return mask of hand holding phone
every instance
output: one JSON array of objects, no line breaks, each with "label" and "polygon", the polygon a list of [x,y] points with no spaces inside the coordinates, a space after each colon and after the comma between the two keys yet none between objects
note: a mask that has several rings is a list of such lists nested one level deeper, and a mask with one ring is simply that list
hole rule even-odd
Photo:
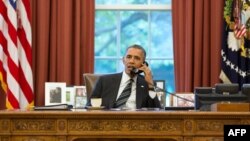
[{"label": "hand holding phone", "polygon": [[[131,75],[139,74],[140,73],[144,72],[144,77],[150,88],[152,86],[153,82],[153,78],[150,68],[144,66],[143,68],[145,68],[143,70],[145,71],[140,70],[137,68],[133,68],[130,73],[131,73]],[[145,60],[143,64],[146,64],[144,65],[148,66],[148,64]],[[141,68],[143,66],[142,64]]]},{"label": "hand holding phone", "polygon": [[[139,68],[133,68],[131,71],[131,73],[135,74],[139,74],[143,72],[144,71],[137,69]],[[145,60],[143,63],[144,64],[147,66],[148,66],[148,64]]]}]

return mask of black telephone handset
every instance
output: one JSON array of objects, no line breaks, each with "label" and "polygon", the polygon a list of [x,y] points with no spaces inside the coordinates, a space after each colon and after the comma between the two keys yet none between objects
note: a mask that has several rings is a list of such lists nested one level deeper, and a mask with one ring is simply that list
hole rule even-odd
[{"label": "black telephone handset", "polygon": [[[139,74],[143,72],[143,71],[136,68],[133,68],[131,71],[131,73],[135,74]],[[148,66],[148,64],[145,60],[143,63],[144,64],[147,66]]]}]

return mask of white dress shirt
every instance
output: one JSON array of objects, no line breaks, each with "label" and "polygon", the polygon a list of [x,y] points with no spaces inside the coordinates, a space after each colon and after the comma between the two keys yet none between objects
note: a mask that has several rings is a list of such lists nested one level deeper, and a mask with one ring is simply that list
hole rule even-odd
[{"label": "white dress shirt", "polygon": [[[131,109],[136,109],[136,87],[137,79],[137,75],[131,79],[133,79],[132,85],[131,94],[126,103],[122,108]],[[124,70],[123,72],[120,85],[119,87],[118,94],[116,100],[118,99],[121,94],[123,90],[129,82],[131,78],[130,77]],[[149,94],[152,99],[155,98],[156,94],[154,91],[149,91]]]}]

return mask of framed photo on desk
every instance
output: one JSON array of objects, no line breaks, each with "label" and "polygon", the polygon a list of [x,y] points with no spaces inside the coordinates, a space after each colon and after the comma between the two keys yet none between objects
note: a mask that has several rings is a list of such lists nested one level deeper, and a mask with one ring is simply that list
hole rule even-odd
[{"label": "framed photo on desk", "polygon": [[175,93],[174,95],[170,95],[170,103],[171,103],[170,105],[174,107],[194,107],[194,94],[192,93]]},{"label": "framed photo on desk", "polygon": [[75,101],[74,108],[83,108],[85,107],[87,103],[87,99],[86,86],[74,86],[75,90]]},{"label": "framed photo on desk", "polygon": [[164,108],[166,105],[166,100],[165,85],[165,80],[154,80],[154,84],[156,87],[156,89],[159,88],[162,90],[157,90],[157,92],[156,93],[159,100],[162,108]]},{"label": "framed photo on desk", "polygon": [[67,86],[66,89],[66,103],[70,105],[74,105],[75,101],[75,90],[74,86]]},{"label": "framed photo on desk", "polygon": [[66,102],[66,95],[65,91],[66,87],[66,83],[56,82],[46,82],[45,85],[45,106],[50,105],[65,104]]}]

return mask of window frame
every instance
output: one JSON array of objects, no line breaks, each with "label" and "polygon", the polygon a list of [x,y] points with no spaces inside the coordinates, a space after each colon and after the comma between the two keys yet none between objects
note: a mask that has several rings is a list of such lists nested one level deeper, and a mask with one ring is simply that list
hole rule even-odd
[{"label": "window frame", "polygon": [[[149,5],[141,4],[96,4],[95,7],[95,11],[102,10],[106,11],[104,10],[119,11],[132,11],[130,10],[139,11],[171,11],[172,9],[171,4],[147,4]],[[95,60],[104,60],[102,59],[111,60],[120,60],[121,62],[122,58],[120,52],[121,49],[119,43],[120,42],[119,35],[117,41],[118,52],[116,56],[111,56],[113,57],[107,56],[103,57],[95,56]],[[150,52],[147,51],[149,55],[148,54],[147,59],[150,63],[150,60],[170,60],[168,61],[174,60],[173,58],[169,57],[151,57]],[[149,44],[148,49],[149,50],[153,47]],[[120,28],[120,27],[117,27],[118,31],[119,34]],[[119,63],[116,63],[117,67],[119,66]],[[149,36],[149,38],[151,38],[151,33]],[[150,20],[150,16],[149,14],[149,18]],[[152,32],[148,32],[150,33]]]}]

